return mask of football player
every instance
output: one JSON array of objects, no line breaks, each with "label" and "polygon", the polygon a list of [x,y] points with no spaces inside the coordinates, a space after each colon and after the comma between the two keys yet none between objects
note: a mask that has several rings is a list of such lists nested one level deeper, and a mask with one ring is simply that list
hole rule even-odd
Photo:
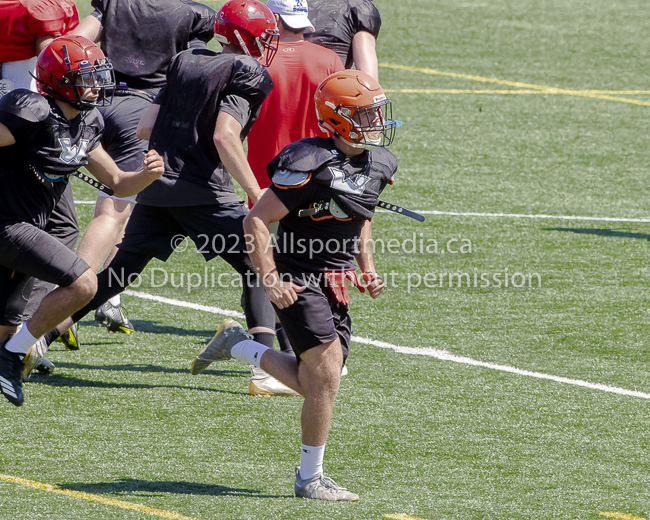
[{"label": "football player", "polygon": [[378,80],[378,65],[376,53],[376,41],[381,25],[381,18],[378,10],[372,0],[314,0],[310,4],[311,19],[316,31],[305,33],[306,40],[313,42],[334,50],[340,57],[346,68],[351,68],[353,64],[357,70],[362,70]]},{"label": "football player", "polygon": [[[302,139],[286,147],[266,168],[273,183],[244,221],[244,230],[253,237],[250,255],[297,356],[292,358],[249,339],[235,320],[225,320],[218,332],[192,363],[192,373],[201,373],[211,362],[233,357],[258,366],[305,397],[301,414],[302,438],[300,465],[296,470],[294,492],[297,497],[334,501],[357,501],[360,497],[323,476],[323,458],[344,359],[342,345],[349,347],[351,332],[347,278],[373,298],[379,297],[385,285],[375,269],[370,239],[371,219],[380,194],[386,185],[392,183],[397,166],[395,156],[385,148],[392,142],[397,121],[392,120],[391,104],[380,86],[371,76],[360,71],[348,70],[332,74],[319,85],[315,95],[316,111],[320,125],[335,137]],[[270,223],[280,221],[277,246],[274,251],[264,247],[268,240]],[[355,258],[366,284],[364,288],[355,270]]]},{"label": "football player", "polygon": [[[78,13],[74,2],[67,0],[7,0],[0,2],[0,96],[16,88],[24,88],[37,92],[35,76],[37,55],[55,38],[67,33],[79,24]],[[76,216],[72,191],[72,185],[69,184],[52,212],[44,230],[65,244],[69,249],[74,250],[79,234],[79,228]],[[54,285],[42,280],[35,280],[31,294],[23,315],[23,320],[29,320],[47,293],[54,289]],[[66,347],[73,349],[77,348],[75,330],[64,333]],[[55,366],[43,358],[41,368],[45,371],[52,371]]]},{"label": "football player", "polygon": [[[274,339],[274,312],[247,254],[242,222],[247,213],[246,204],[235,194],[232,177],[240,184],[253,202],[261,197],[261,191],[247,162],[242,140],[247,134],[272,86],[272,80],[258,59],[268,64],[277,49],[277,31],[274,16],[264,4],[256,0],[231,0],[220,9],[215,22],[215,38],[224,45],[221,53],[198,49],[180,52],[171,62],[167,76],[167,82],[139,123],[137,136],[150,142],[150,146],[161,153],[165,162],[165,174],[140,194],[115,257],[107,268],[98,275],[98,290],[94,299],[71,318],[76,322],[89,312],[126,288],[154,257],[165,262],[180,243],[179,236],[192,238],[207,261],[220,256],[242,276],[244,310],[251,334],[260,342],[272,347]],[[67,322],[60,325],[59,330],[67,329]]]},{"label": "football player", "polygon": [[[113,64],[117,82],[113,104],[99,109],[105,121],[105,130],[101,141],[103,147],[121,169],[128,170],[136,168],[147,148],[147,142],[136,138],[137,124],[165,82],[167,68],[173,56],[186,49],[204,49],[214,34],[215,11],[205,5],[189,0],[180,2],[176,0],[92,0],[93,11],[73,32],[100,43],[103,50]],[[85,232],[76,252],[96,271],[107,266],[117,250],[115,246],[120,240],[135,203],[135,197],[120,198],[99,192],[94,217]],[[134,331],[132,323],[124,316],[119,295],[105,303],[95,311],[95,319],[110,331],[129,334]]]},{"label": "football player", "polygon": [[[86,263],[60,242],[43,231],[51,212],[67,185],[71,175],[84,165],[101,183],[115,190],[118,195],[128,196],[140,191],[163,173],[163,161],[156,151],[148,152],[143,161],[143,170],[135,172],[124,172],[113,162],[100,145],[104,122],[95,107],[110,103],[112,90],[115,84],[112,66],[103,53],[94,43],[80,36],[64,36],[54,40],[42,51],[37,60],[36,71],[39,93],[21,89],[11,91],[0,100],[0,178],[3,188],[0,192],[0,342],[0,391],[14,405],[21,406],[24,399],[21,381],[25,356],[41,336],[92,298],[96,289],[96,276]],[[29,293],[31,276],[60,286],[46,296],[34,315],[16,335],[7,339],[17,328]]]},{"label": "football player", "polygon": [[[274,13],[279,32],[279,49],[272,63],[267,69],[273,80],[273,89],[264,102],[260,113],[248,136],[248,161],[261,188],[267,188],[271,183],[266,173],[266,166],[285,146],[304,137],[327,136],[319,127],[312,98],[320,82],[332,73],[343,69],[343,63],[334,51],[304,40],[305,28],[313,28],[308,17],[308,6],[304,0],[268,0],[267,7]],[[294,395],[295,391],[288,388],[258,368],[253,368],[249,389],[251,395]],[[279,322],[276,322],[276,335],[282,352],[293,354],[290,344]]]}]

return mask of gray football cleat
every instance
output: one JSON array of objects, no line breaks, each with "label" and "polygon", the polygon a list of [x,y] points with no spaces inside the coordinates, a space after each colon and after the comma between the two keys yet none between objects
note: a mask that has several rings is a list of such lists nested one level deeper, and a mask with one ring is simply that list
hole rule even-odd
[{"label": "gray football cleat", "polygon": [[359,501],[359,495],[350,492],[338,485],[331,479],[320,474],[308,480],[303,480],[300,476],[300,467],[296,467],[296,478],[294,486],[294,492],[296,497],[328,501],[349,501],[354,502]]},{"label": "gray football cleat", "polygon": [[284,384],[260,368],[251,365],[251,374],[249,386],[249,395],[274,396],[300,396],[300,394]]},{"label": "gray football cleat", "polygon": [[239,342],[250,339],[243,328],[237,321],[226,318],[218,329],[214,336],[210,341],[199,353],[192,362],[190,372],[193,376],[202,373],[212,362],[226,360],[232,358],[231,353],[232,347]]},{"label": "gray football cleat", "polygon": [[102,325],[106,326],[110,332],[117,332],[127,334],[131,334],[135,331],[133,325],[124,314],[121,304],[114,306],[110,302],[106,302],[95,311],[95,321]]},{"label": "gray football cleat", "polygon": [[49,359],[43,356],[38,364],[34,368],[34,370],[40,373],[45,374],[51,374],[55,371],[56,367]]}]

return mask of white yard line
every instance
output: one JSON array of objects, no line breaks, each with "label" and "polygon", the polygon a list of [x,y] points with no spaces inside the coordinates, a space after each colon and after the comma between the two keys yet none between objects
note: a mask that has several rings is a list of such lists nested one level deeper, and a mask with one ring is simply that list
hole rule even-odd
[{"label": "white yard line", "polygon": [[[599,217],[595,216],[550,215],[542,214],[521,214],[499,213],[460,212],[452,212],[432,210],[412,210],[418,213],[425,215],[462,216],[490,218],[512,218],[535,219],[551,219],[577,221],[590,221],[621,222],[650,223],[650,219],[632,218]],[[394,213],[389,211],[377,208],[376,212],[389,213]]]},{"label": "white yard line", "polygon": [[[479,361],[467,357],[457,356],[445,351],[431,348],[417,348],[400,346],[389,343],[356,336],[352,336],[352,341],[354,342],[392,350],[401,354],[429,356],[444,361],[448,361],[465,365],[476,366],[509,373],[567,384],[616,394],[642,398],[650,400],[650,394],[611,386],[536,372],[514,368],[509,366]],[[226,316],[244,318],[243,314],[239,312],[212,307],[174,299],[157,296],[127,289],[123,294],[175,306],[188,308]]]},{"label": "white yard line", "polygon": [[[531,214],[490,213],[474,212],[455,212],[431,210],[412,210],[423,215],[460,216],[478,217],[487,218],[514,218],[537,219],[549,219],[581,221],[627,222],[636,223],[650,223],[650,218],[646,219],[638,218],[624,218],[608,217],[561,215]],[[79,205],[94,205],[96,201],[74,201]],[[394,214],[394,212],[381,209],[375,210],[381,213]]]}]

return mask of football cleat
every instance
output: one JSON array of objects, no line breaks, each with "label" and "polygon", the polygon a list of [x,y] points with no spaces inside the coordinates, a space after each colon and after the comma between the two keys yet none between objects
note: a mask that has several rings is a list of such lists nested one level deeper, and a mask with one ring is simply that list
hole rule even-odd
[{"label": "football cleat", "polygon": [[300,396],[300,394],[284,384],[260,368],[251,365],[251,374],[249,386],[249,395],[272,396]]},{"label": "football cleat", "polygon": [[62,343],[63,343],[68,350],[79,350],[80,344],[78,337],[78,332],[76,324],[74,324],[56,339]]},{"label": "football cleat", "polygon": [[214,336],[210,341],[199,353],[193,361],[190,370],[191,375],[197,375],[204,371],[212,362],[226,360],[231,358],[231,350],[234,345],[250,338],[246,333],[241,325],[237,321],[226,318],[218,329]]},{"label": "football cleat", "polygon": [[24,401],[24,396],[22,386],[22,377],[23,363],[21,355],[7,350],[6,348],[7,340],[0,345],[0,390],[7,400],[16,406],[21,406]]},{"label": "football cleat", "polygon": [[349,501],[354,502],[359,501],[359,495],[350,492],[345,488],[338,485],[331,479],[325,476],[321,473],[308,480],[303,480],[300,476],[300,467],[296,467],[296,478],[294,486],[294,493],[296,497],[305,498],[328,501]]},{"label": "football cleat", "polygon": [[132,334],[135,330],[131,322],[128,320],[123,311],[121,305],[115,306],[108,302],[106,302],[95,311],[95,321],[102,325],[105,325],[110,332],[118,332],[126,334]]},{"label": "football cleat", "polygon": [[46,374],[50,374],[54,372],[56,368],[54,364],[50,360],[43,356],[38,364],[34,368],[34,370],[40,373]]},{"label": "football cleat", "polygon": [[44,355],[48,351],[48,346],[43,337],[40,337],[32,346],[23,359],[22,378],[23,381],[28,381],[34,368],[39,364]]}]

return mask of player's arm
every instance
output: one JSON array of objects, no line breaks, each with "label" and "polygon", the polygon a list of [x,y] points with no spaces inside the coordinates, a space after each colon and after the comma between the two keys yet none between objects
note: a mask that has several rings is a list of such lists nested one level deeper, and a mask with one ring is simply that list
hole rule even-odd
[{"label": "player's arm", "polygon": [[102,26],[101,22],[93,15],[88,15],[81,21],[77,27],[67,34],[78,35],[85,37],[94,42],[98,42],[101,36]]},{"label": "player's arm", "polygon": [[227,170],[231,175],[240,185],[254,204],[260,199],[262,192],[247,160],[246,156],[240,136],[243,128],[240,122],[230,114],[222,110],[218,115],[213,136],[213,140],[219,154],[220,159]]},{"label": "player's arm", "polygon": [[383,279],[376,273],[374,262],[371,220],[366,220],[363,225],[361,231],[359,245],[359,252],[355,258],[363,274],[363,278],[366,283],[369,294],[373,299],[377,298],[383,291],[385,287]]},{"label": "player's arm", "polygon": [[273,191],[269,189],[253,207],[244,220],[243,224],[248,246],[248,253],[261,281],[265,288],[269,300],[281,309],[293,304],[297,299],[297,293],[302,292],[304,287],[299,286],[288,280],[280,279],[273,256],[273,247],[271,247],[269,224],[283,218],[289,211]]},{"label": "player's arm", "polygon": [[145,141],[149,141],[156,121],[160,110],[160,105],[158,104],[152,103],[142,117],[138,124],[136,132],[137,138]]},{"label": "player's arm", "polygon": [[4,124],[0,123],[0,147],[9,146],[15,144],[16,140],[11,132]]},{"label": "player's arm", "polygon": [[113,188],[116,196],[123,197],[134,195],[139,192],[161,176],[164,172],[164,164],[162,159],[158,153],[154,150],[150,150],[144,157],[143,162],[143,169],[136,172],[125,172],[120,169],[100,144],[99,146],[88,153],[88,163],[86,167],[91,174],[99,181]]},{"label": "player's arm", "polygon": [[374,36],[370,33],[366,31],[360,31],[353,36],[352,47],[353,59],[356,69],[365,72],[370,75],[378,81],[378,62],[376,52],[376,41]]}]

